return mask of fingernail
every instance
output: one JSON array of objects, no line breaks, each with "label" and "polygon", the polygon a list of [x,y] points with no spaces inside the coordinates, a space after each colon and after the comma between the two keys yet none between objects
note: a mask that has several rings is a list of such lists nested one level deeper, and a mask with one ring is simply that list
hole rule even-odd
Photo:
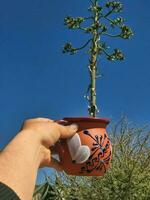
[{"label": "fingernail", "polygon": [[70,127],[71,131],[72,131],[76,132],[78,129],[78,125],[76,124],[71,124]]}]

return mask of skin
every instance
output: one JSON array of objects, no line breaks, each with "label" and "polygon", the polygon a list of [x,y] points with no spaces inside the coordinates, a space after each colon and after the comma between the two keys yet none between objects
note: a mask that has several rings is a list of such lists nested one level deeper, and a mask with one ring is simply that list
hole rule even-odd
[{"label": "skin", "polygon": [[38,118],[34,119],[30,119],[25,121],[22,127],[22,129],[11,141],[2,151],[0,154],[0,181],[7,185],[15,191],[21,200],[31,200],[33,195],[35,184],[36,182],[37,172],[40,167],[52,167],[58,170],[63,170],[63,168],[58,161],[54,160],[51,156],[52,152],[55,148],[55,143],[61,138],[68,138],[74,135],[78,128],[76,124],[74,124],[67,126],[62,125],[51,120],[46,118]]}]

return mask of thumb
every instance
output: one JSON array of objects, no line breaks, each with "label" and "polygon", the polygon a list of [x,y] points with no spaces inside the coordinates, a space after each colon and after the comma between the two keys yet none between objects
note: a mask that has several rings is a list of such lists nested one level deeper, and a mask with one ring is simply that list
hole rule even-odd
[{"label": "thumb", "polygon": [[60,132],[60,138],[64,139],[67,138],[72,137],[78,130],[78,125],[76,124],[67,125],[67,126],[62,125],[58,124],[58,128]]}]

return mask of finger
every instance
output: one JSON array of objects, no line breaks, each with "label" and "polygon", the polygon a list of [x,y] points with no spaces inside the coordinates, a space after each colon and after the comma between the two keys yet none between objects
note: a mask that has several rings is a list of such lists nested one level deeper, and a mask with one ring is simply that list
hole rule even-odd
[{"label": "finger", "polygon": [[47,118],[37,117],[39,118],[28,119],[24,122],[38,122],[36,121],[43,122],[52,122],[54,121],[48,118]]},{"label": "finger", "polygon": [[73,124],[66,126],[64,126],[59,124],[57,125],[60,133],[60,138],[67,138],[71,137],[76,133],[78,129],[78,125],[77,124]]},{"label": "finger", "polygon": [[52,157],[51,160],[51,161],[48,165],[47,167],[51,167],[57,170],[58,171],[63,171],[63,167],[58,160]]},{"label": "finger", "polygon": [[39,118],[41,117],[38,118],[28,119],[24,121],[22,125],[21,126],[20,130],[21,130],[27,125],[31,125],[29,124],[44,122],[42,123],[46,122],[44,123],[50,123],[54,122],[54,121],[48,118]]},{"label": "finger", "polygon": [[56,120],[53,122],[55,122],[62,125],[67,125],[68,123],[68,121],[62,120]]}]

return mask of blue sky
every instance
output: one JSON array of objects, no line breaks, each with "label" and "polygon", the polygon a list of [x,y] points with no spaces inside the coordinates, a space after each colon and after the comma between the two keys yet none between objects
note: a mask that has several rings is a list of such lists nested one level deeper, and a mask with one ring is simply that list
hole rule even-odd
[{"label": "blue sky", "polygon": [[[4,147],[13,136],[18,132],[23,121],[28,118],[39,117],[48,117],[54,119],[59,119],[70,116],[87,116],[87,101],[83,98],[89,80],[87,67],[88,61],[88,56],[82,52],[74,56],[64,55],[60,52],[64,43],[69,41],[78,46],[86,41],[87,37],[83,34],[75,31],[70,31],[64,27],[63,20],[66,15],[79,16],[88,16],[87,8],[89,5],[89,1],[69,0],[62,1],[38,0],[27,0],[25,1],[15,0],[0,1],[0,148]],[[109,118],[113,121],[119,119],[122,114],[127,115],[132,122],[144,124],[150,122],[150,94],[149,90],[150,86],[150,69],[149,65],[150,51],[150,44],[149,40],[150,30],[150,14],[149,9],[150,5],[150,1],[146,0],[131,0],[133,1],[123,0],[125,10],[122,14],[126,19],[126,23],[131,26],[135,34],[131,40],[123,41],[119,39],[113,40],[113,42],[109,41],[110,46],[121,48],[125,54],[126,58],[125,62],[118,62],[112,63],[104,60],[103,57],[100,59],[99,66],[104,78],[98,80],[97,85],[97,103],[100,109],[100,117],[105,117]]]}]

